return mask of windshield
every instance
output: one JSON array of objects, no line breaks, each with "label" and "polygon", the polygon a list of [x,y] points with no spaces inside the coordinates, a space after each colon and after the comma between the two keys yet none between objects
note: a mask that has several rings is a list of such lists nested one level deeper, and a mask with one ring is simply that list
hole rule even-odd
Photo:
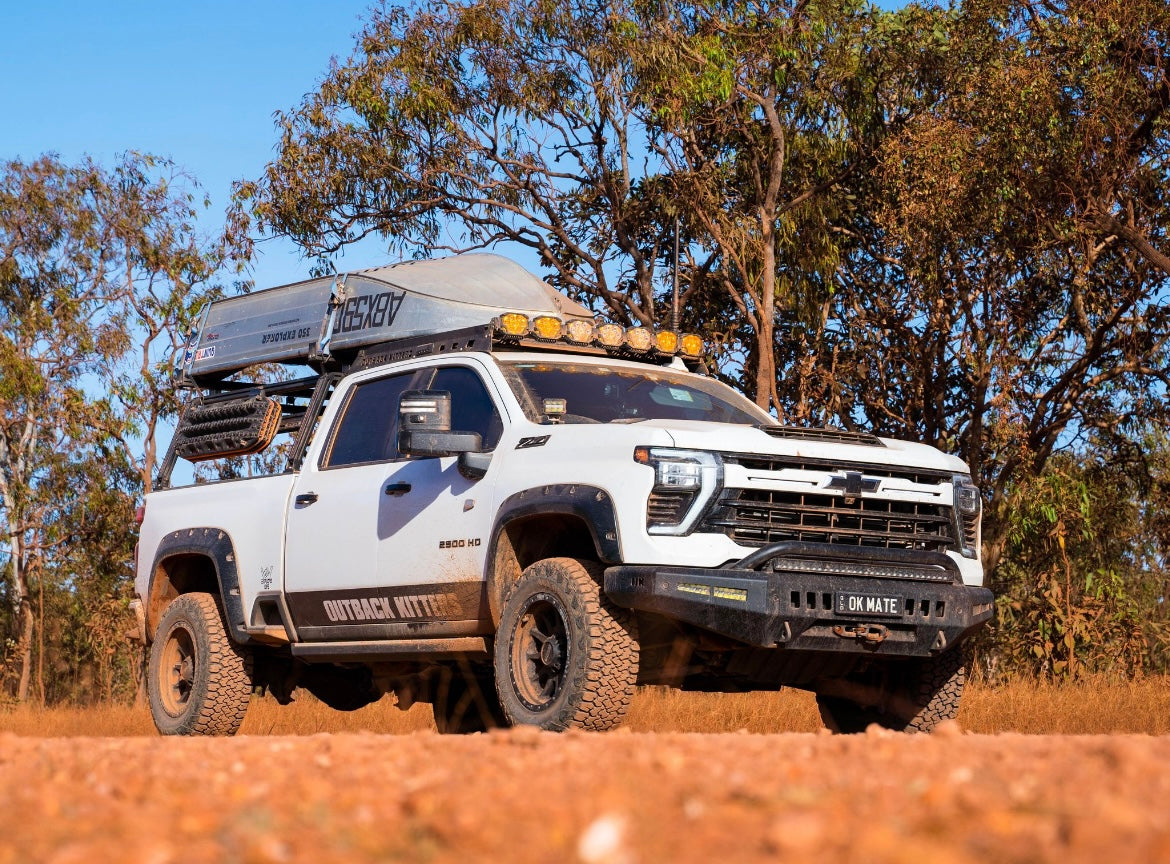
[{"label": "windshield", "polygon": [[639,368],[567,362],[541,361],[507,361],[501,364],[512,388],[529,418],[536,422],[548,422],[552,407],[565,423],[626,423],[649,419],[672,419],[754,425],[775,425],[775,420],[744,397],[721,383],[694,375],[658,368]]}]

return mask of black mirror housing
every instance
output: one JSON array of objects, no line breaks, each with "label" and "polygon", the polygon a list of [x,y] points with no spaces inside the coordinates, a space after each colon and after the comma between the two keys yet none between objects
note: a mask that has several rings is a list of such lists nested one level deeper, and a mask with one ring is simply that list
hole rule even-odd
[{"label": "black mirror housing", "polygon": [[478,433],[451,431],[451,392],[442,390],[413,390],[402,393],[399,402],[399,451],[409,458],[441,457],[467,453],[479,453],[482,449],[482,439]]}]

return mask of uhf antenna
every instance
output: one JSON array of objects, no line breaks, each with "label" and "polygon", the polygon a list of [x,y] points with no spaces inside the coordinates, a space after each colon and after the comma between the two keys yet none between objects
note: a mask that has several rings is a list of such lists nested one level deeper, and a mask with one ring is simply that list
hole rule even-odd
[{"label": "uhf antenna", "polygon": [[671,330],[676,333],[681,330],[678,277],[679,261],[679,219],[677,213],[674,222],[673,264],[672,269],[672,297]]}]

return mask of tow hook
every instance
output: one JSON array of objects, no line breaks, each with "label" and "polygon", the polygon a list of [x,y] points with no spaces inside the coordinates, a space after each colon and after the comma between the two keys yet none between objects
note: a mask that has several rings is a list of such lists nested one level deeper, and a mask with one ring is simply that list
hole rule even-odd
[{"label": "tow hook", "polygon": [[889,631],[886,626],[875,624],[857,624],[855,625],[836,625],[833,629],[834,634],[843,638],[854,638],[878,645],[887,638]]}]

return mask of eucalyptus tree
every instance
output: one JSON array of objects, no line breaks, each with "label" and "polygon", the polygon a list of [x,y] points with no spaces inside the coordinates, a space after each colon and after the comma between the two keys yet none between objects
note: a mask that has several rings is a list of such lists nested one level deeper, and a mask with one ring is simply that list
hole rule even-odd
[{"label": "eucalyptus tree", "polygon": [[849,233],[841,230],[857,217],[854,190],[885,124],[877,97],[883,57],[871,48],[882,14],[861,0],[722,0],[710,3],[647,3],[627,29],[646,108],[654,119],[652,147],[661,160],[697,251],[691,278],[721,292],[747,339],[745,386],[762,406],[806,421],[815,413],[809,386],[818,374],[811,343],[820,343],[826,306]]},{"label": "eucalyptus tree", "polygon": [[238,199],[266,231],[291,237],[311,254],[327,256],[374,232],[397,251],[414,254],[475,249],[505,240],[531,248],[551,273],[551,281],[595,303],[622,323],[665,324],[663,264],[676,234],[682,235],[684,302],[692,308],[687,320],[719,328],[747,346],[741,354],[752,369],[749,385],[761,405],[777,405],[774,320],[779,309],[816,315],[838,252],[829,224],[849,202],[839,187],[855,169],[861,147],[853,124],[873,96],[863,37],[876,12],[856,1],[672,4],[614,0],[579,0],[558,4],[532,0],[445,1],[422,7],[376,9],[349,59],[334,66],[318,89],[293,111],[279,115],[280,151],[260,180],[239,184]]},{"label": "eucalyptus tree", "polygon": [[465,3],[439,1],[425,6],[375,8],[350,58],[333,66],[317,90],[292,111],[278,115],[279,152],[261,179],[238,185],[241,212],[253,212],[262,230],[292,237],[311,255],[326,256],[369,234],[380,234],[395,252],[413,254],[471,250],[507,240],[533,251],[560,287],[595,302],[622,323],[653,324],[661,315],[655,299],[668,231],[659,215],[661,192],[657,166],[644,147],[647,133],[632,92],[629,54],[614,28],[618,5],[607,0],[576,0],[557,4],[534,0],[475,0]]},{"label": "eucalyptus tree", "polygon": [[1127,4],[971,0],[954,11],[933,10],[939,27],[919,32],[919,50],[905,55],[916,65],[920,83],[903,94],[914,105],[882,143],[870,193],[872,225],[840,273],[836,315],[849,328],[851,360],[840,367],[856,410],[881,432],[921,439],[963,455],[984,485],[989,506],[983,547],[993,569],[1009,533],[1014,500],[1057,451],[1074,448],[1091,433],[1136,430],[1145,419],[1166,417],[1167,341],[1170,336],[1167,272],[1161,265],[1167,227],[1168,96],[1165,48],[1170,8],[1158,1]]},{"label": "eucalyptus tree", "polygon": [[[109,170],[88,159],[70,167],[51,155],[29,162],[11,161],[0,167],[0,559],[4,568],[0,582],[7,604],[9,645],[15,645],[15,694],[23,701],[31,691],[34,652],[43,665],[46,591],[92,575],[74,570],[81,561],[108,560],[109,549],[121,549],[122,563],[109,589],[125,582],[132,545],[129,496],[150,486],[158,422],[174,405],[159,376],[160,342],[174,343],[174,328],[207,290],[214,290],[220,269],[236,246],[221,239],[200,241],[194,220],[198,202],[192,184],[175,176],[170,163],[131,153]],[[104,481],[109,489],[91,488]]]}]

